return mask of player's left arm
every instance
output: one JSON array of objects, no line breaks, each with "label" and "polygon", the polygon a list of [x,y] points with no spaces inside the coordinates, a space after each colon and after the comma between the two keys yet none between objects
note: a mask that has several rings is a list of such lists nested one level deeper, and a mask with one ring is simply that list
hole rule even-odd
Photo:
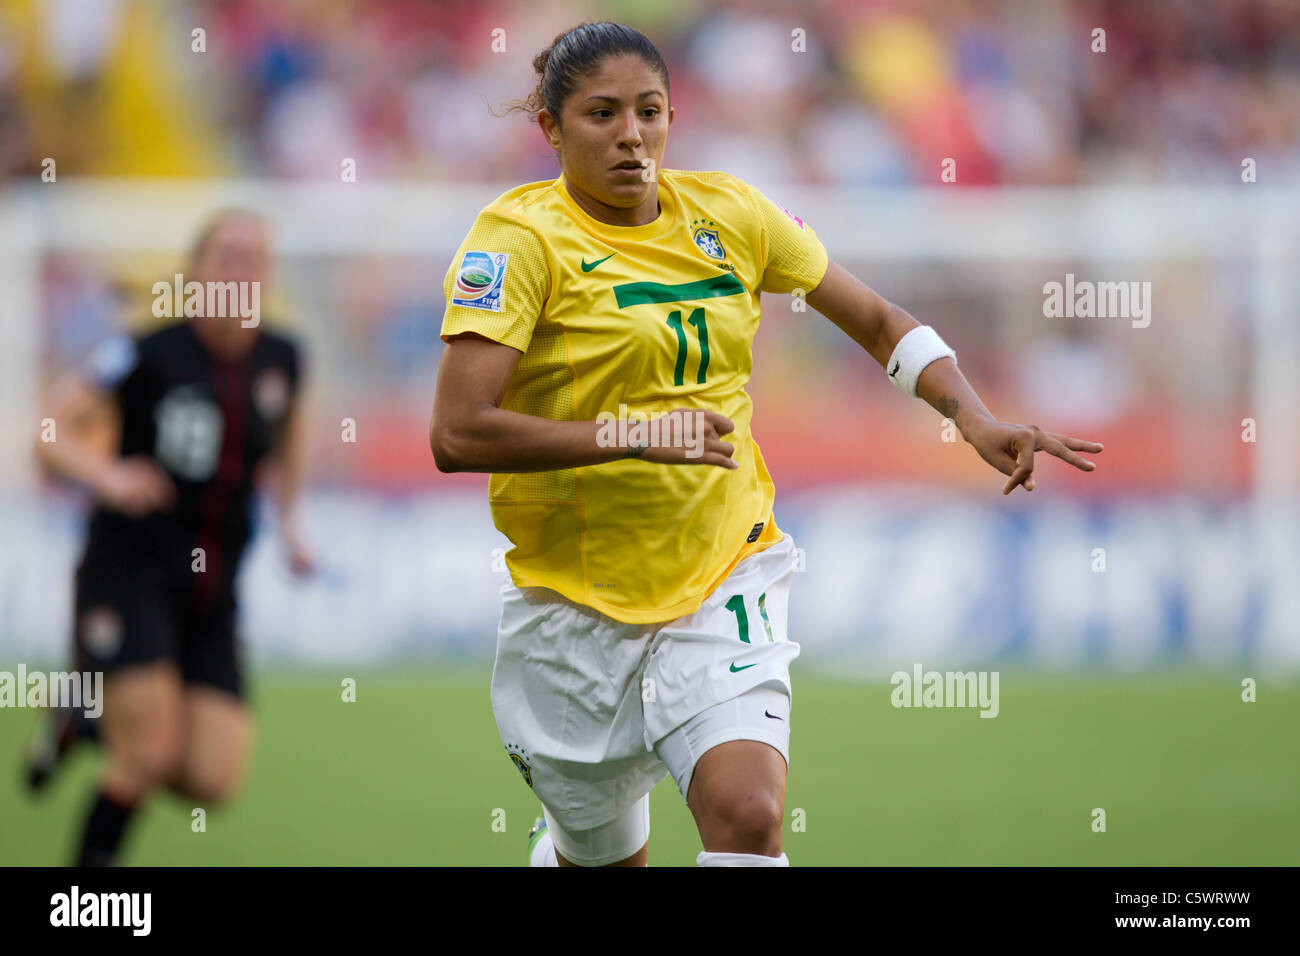
[{"label": "player's left arm", "polygon": [[299,531],[297,519],[297,510],[307,459],[307,417],[302,392],[295,392],[286,411],[279,452],[274,463],[277,471],[277,500],[279,512],[281,536],[291,570],[296,575],[302,576],[313,573],[315,562]]},{"label": "player's left arm", "polygon": [[[1033,491],[1034,453],[1041,449],[1085,471],[1094,471],[1096,464],[1081,457],[1077,452],[1099,453],[1103,448],[1102,444],[1041,430],[1038,426],[996,421],[951,357],[943,357],[928,363],[917,380],[917,394],[945,417],[953,420],[963,437],[993,467],[1009,477],[1002,494],[1009,494],[1018,484]],[[806,302],[845,332],[885,368],[902,336],[921,324],[908,313],[883,298],[832,260],[820,284],[806,296]]]},{"label": "player's left arm", "polygon": [[292,342],[283,347],[277,365],[288,377],[289,387],[285,409],[277,428],[264,469],[274,484],[273,498],[277,506],[280,537],[286,558],[293,575],[305,576],[315,572],[316,563],[299,530],[297,509],[307,467],[309,423],[311,419],[304,355],[299,345]]}]

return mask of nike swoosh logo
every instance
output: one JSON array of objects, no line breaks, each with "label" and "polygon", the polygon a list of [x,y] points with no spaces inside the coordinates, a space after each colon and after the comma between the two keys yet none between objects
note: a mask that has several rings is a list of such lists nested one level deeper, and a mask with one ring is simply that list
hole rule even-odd
[{"label": "nike swoosh logo", "polygon": [[765,716],[772,719],[782,720],[785,719],[777,715],[773,715],[765,710]]},{"label": "nike swoosh logo", "polygon": [[901,361],[896,361],[894,368],[889,374],[890,378],[897,374],[901,366]]},{"label": "nike swoosh logo", "polygon": [[737,667],[734,662],[730,666],[730,671],[733,673],[739,672],[754,666],[758,666],[755,664],[746,665],[739,667]]},{"label": "nike swoosh logo", "polygon": [[589,272],[600,264],[613,256],[615,254],[611,254],[590,264],[588,264],[584,257],[581,263],[582,272]]}]

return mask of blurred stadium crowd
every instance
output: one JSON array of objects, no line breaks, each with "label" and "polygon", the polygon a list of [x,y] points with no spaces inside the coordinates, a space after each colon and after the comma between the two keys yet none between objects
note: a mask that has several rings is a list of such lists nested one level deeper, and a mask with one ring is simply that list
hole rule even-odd
[{"label": "blurred stadium crowd", "polygon": [[[531,60],[561,29],[584,19],[619,19],[647,30],[669,60],[676,119],[667,154],[673,168],[727,169],[765,189],[936,186],[943,157],[959,157],[957,185],[1239,187],[1242,157],[1257,161],[1261,186],[1300,185],[1300,3],[1277,0],[1039,0],[811,0],[795,4],[756,0],[536,0],[174,0],[0,0],[0,187],[40,174],[43,157],[57,157],[59,177],[245,178],[338,183],[341,157],[355,158],[360,181],[506,185],[555,177],[555,159],[524,114],[491,115],[534,88]],[[1027,408],[1061,430],[1106,427],[1113,446],[1137,448],[1131,462],[1108,453],[1106,474],[1088,477],[1087,487],[1241,487],[1248,474],[1240,441],[1199,457],[1186,450],[1208,414],[1236,422],[1248,387],[1249,265],[1205,269],[1193,260],[1148,265],[1160,306],[1156,332],[1129,336],[1120,325],[1044,320],[1040,290],[1045,280],[1107,267],[1094,262],[855,262],[848,250],[831,250],[873,287],[942,331],[991,408],[1011,418]],[[282,261],[274,302],[307,339],[325,421],[366,413],[379,454],[323,460],[318,476],[371,485],[420,488],[433,470],[423,435],[439,352],[442,276],[460,227],[422,259],[367,254]],[[756,343],[755,394],[764,449],[785,483],[944,473],[959,484],[986,481],[980,461],[935,460],[928,409],[901,406],[870,360],[829,324],[773,321]],[[148,285],[177,266],[176,256],[98,256],[67,250],[44,255],[41,280],[44,375],[66,368],[117,327],[146,324]],[[839,421],[860,423],[859,441],[845,447]],[[1105,52],[1092,52],[1098,27],[1105,29]],[[808,421],[829,422],[811,438]]]},{"label": "blurred stadium crowd", "polygon": [[[355,156],[365,175],[490,181],[551,178],[555,168],[547,149],[520,115],[494,122],[485,111],[532,89],[531,59],[560,28],[582,19],[623,18],[646,29],[666,53],[680,125],[668,155],[678,168],[726,168],[758,181],[837,185],[934,183],[943,156],[962,156],[959,183],[1069,185],[1093,182],[1231,182],[1242,157],[1252,155],[1274,180],[1300,181],[1300,5],[1286,0],[1163,0],[1157,3],[1049,0],[815,0],[801,4],[684,0],[516,3],[499,0],[182,0],[6,0],[0,6],[0,173],[34,173],[43,156],[59,156],[66,174],[334,176],[341,156]],[[206,54],[191,53],[191,30],[205,29]],[[794,29],[805,30],[806,53],[791,56]],[[1096,27],[1105,28],[1105,54],[1091,52]],[[504,52],[491,49],[495,28],[504,29]]]}]

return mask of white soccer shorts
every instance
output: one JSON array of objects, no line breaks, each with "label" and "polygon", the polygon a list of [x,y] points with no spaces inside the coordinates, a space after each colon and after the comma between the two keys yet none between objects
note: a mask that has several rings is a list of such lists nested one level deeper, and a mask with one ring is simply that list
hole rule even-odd
[{"label": "white soccer shorts", "polygon": [[[670,621],[640,626],[619,621],[546,588],[517,588],[508,580],[501,589],[503,603],[491,689],[493,710],[505,749],[543,805],[556,846],[567,859],[593,866],[630,856],[648,837],[648,811],[640,804],[656,784],[670,772],[685,799],[695,762],[709,749],[729,740],[750,739],[770,743],[789,763],[790,663],[800,651],[787,635],[788,596],[797,554],[793,540],[787,533],[780,542],[743,560],[696,612]],[[743,697],[739,704],[717,707]]]}]

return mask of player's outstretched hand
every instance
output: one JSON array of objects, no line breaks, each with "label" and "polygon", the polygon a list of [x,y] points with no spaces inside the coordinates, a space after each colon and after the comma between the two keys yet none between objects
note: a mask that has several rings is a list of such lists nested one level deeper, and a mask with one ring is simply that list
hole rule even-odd
[{"label": "player's outstretched hand", "polygon": [[1097,464],[1081,457],[1077,452],[1099,453],[1104,449],[1102,444],[1068,436],[1046,432],[1037,426],[991,421],[972,425],[965,437],[975,448],[984,460],[1002,473],[1010,476],[1003,489],[1003,495],[1009,494],[1017,485],[1023,485],[1027,493],[1034,489],[1033,469],[1035,452],[1041,449],[1085,471],[1093,471]]},{"label": "player's outstretched hand", "polygon": [[281,533],[289,568],[294,577],[303,578],[312,576],[315,572],[317,567],[315,559],[311,551],[305,544],[294,528],[284,528]]},{"label": "player's outstretched hand", "polygon": [[98,499],[108,507],[134,517],[139,517],[153,511],[170,509],[176,502],[176,488],[167,473],[152,459],[146,456],[135,456],[113,462],[105,471],[94,489]]},{"label": "player's outstretched hand", "polygon": [[646,460],[666,464],[702,464],[734,469],[739,467],[733,458],[734,446],[720,438],[734,430],[734,423],[724,415],[713,411],[695,408],[673,409],[650,424],[658,424],[659,443],[651,445],[641,456]]}]

